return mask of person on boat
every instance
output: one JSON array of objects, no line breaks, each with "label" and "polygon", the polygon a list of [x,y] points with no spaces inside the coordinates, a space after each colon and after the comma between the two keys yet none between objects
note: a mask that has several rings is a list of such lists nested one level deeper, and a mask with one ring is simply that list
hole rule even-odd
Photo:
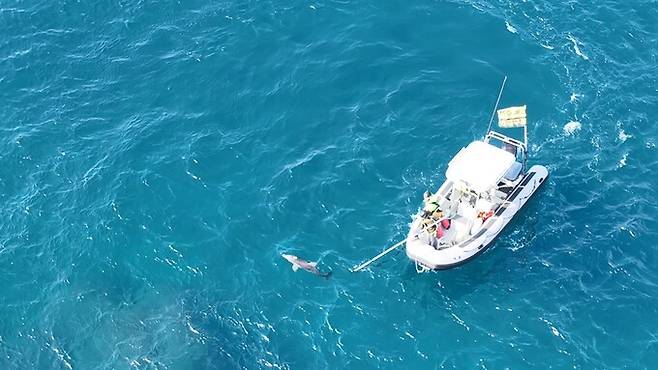
[{"label": "person on boat", "polygon": [[422,229],[428,233],[429,235],[433,235],[435,233],[437,226],[435,223],[437,222],[431,218],[433,217],[423,217],[421,224]]},{"label": "person on boat", "polygon": [[450,227],[450,219],[444,219],[443,211],[440,209],[438,201],[439,197],[438,194],[431,194],[428,190],[424,194],[424,205],[422,217],[423,217],[422,227],[430,234],[434,234],[438,239],[442,238],[445,233]]},{"label": "person on boat", "polygon": [[451,224],[451,220],[447,218],[445,218],[441,220],[436,229],[436,235],[437,239],[441,239],[444,235],[447,230],[450,229]]},{"label": "person on boat", "polygon": [[477,217],[477,218],[482,220],[483,223],[489,218],[493,216],[494,213],[493,210],[491,210],[487,212],[483,211],[478,212]]},{"label": "person on boat", "polygon": [[[428,191],[426,191],[423,196],[424,196],[424,216],[427,217],[432,216],[438,212],[440,212],[439,201],[439,194],[432,194]],[[440,218],[436,218],[437,220]]]}]

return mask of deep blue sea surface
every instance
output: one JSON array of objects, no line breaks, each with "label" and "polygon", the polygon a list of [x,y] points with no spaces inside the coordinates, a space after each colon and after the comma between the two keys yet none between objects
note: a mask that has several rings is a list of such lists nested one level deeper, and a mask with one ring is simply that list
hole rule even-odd
[{"label": "deep blue sea surface", "polygon": [[[0,369],[393,369],[655,368],[658,360],[658,70],[658,4],[654,1],[457,0],[453,1],[194,1],[171,2],[131,1],[4,1],[0,8]],[[486,253],[461,268],[419,275],[400,249],[360,274],[347,270],[404,237],[424,191],[441,185],[448,161],[461,147],[483,135],[503,76],[509,77],[501,106],[528,104],[531,164],[545,164],[551,172],[547,183]],[[291,269],[281,253],[295,254],[334,272],[329,280]]]}]

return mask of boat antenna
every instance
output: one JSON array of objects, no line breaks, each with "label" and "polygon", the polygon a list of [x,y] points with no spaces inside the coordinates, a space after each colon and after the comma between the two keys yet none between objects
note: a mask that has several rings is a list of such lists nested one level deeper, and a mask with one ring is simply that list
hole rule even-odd
[{"label": "boat antenna", "polygon": [[502,95],[502,93],[504,89],[507,78],[507,76],[504,76],[504,78],[494,107],[488,126],[485,136],[489,133],[492,124]]}]

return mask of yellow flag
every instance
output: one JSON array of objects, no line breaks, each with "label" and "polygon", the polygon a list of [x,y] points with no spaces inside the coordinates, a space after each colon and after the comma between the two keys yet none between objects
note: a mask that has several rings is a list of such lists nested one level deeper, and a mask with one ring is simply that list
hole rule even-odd
[{"label": "yellow flag", "polygon": [[526,105],[521,106],[505,108],[497,111],[499,123],[499,127],[504,128],[523,127],[527,124]]}]

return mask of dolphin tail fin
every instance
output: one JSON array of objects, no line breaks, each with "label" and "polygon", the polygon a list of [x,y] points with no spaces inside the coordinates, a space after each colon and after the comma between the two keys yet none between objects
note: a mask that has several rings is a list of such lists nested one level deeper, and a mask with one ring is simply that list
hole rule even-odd
[{"label": "dolphin tail fin", "polygon": [[332,271],[331,271],[321,274],[322,277],[326,279],[329,279],[331,277],[332,273]]},{"label": "dolphin tail fin", "polygon": [[299,268],[299,267],[298,265],[294,265],[293,263],[292,268],[292,270],[296,272]]}]

